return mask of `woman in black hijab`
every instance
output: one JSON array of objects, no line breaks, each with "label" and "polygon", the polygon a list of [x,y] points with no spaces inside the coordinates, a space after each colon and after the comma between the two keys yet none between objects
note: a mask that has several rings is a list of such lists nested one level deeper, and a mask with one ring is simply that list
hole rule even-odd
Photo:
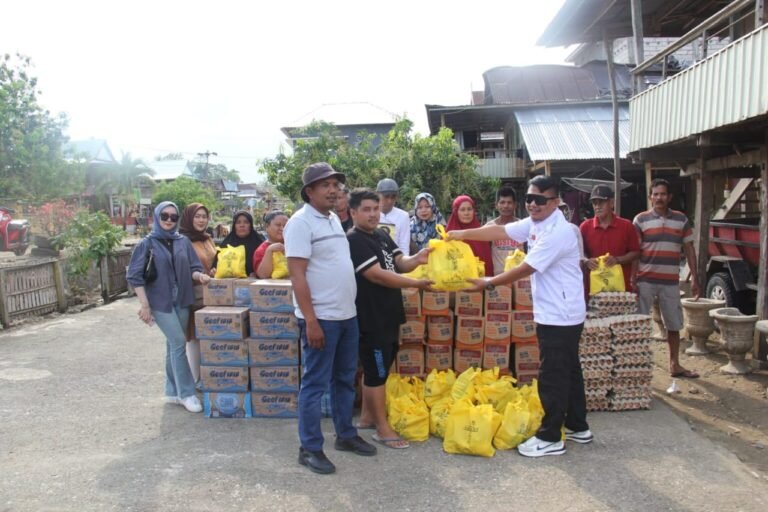
[{"label": "woman in black hijab", "polygon": [[246,274],[250,277],[255,276],[254,270],[252,264],[253,255],[259,245],[264,242],[264,238],[254,229],[253,218],[250,213],[243,211],[239,211],[234,214],[231,230],[228,236],[221,242],[220,247],[225,247],[229,245],[234,247],[245,246],[245,256]]}]

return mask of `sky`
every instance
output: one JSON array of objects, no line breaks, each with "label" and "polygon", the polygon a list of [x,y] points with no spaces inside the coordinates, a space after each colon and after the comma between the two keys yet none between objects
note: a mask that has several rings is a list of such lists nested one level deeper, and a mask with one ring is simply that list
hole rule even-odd
[{"label": "sky", "polygon": [[535,42],[565,0],[407,1],[367,2],[338,0],[278,2],[272,0],[211,2],[163,0],[58,1],[16,0],[3,5],[3,28],[0,32],[0,53],[21,53],[31,58],[42,94],[39,102],[52,113],[65,112],[70,120],[68,134],[71,139],[105,138],[118,159],[125,152],[149,162],[162,153],[180,152],[190,159],[200,152],[217,151],[209,160],[238,170],[244,182],[258,181],[257,161],[279,154],[285,139],[280,130],[326,103],[368,102],[413,120],[417,132],[428,135],[425,104],[469,105],[471,90],[483,90],[482,72],[495,66],[563,63],[570,49],[535,47]]}]

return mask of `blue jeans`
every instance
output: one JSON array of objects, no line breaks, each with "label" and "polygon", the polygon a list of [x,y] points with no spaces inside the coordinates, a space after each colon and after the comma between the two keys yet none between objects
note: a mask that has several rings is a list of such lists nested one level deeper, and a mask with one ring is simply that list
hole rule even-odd
[{"label": "blue jeans", "polygon": [[195,386],[186,355],[186,328],[189,316],[189,307],[182,308],[175,304],[173,312],[168,313],[152,310],[152,314],[156,323],[166,338],[166,372],[165,395],[171,397],[185,398],[195,395]]},{"label": "blue jeans", "polygon": [[301,334],[303,373],[299,395],[298,411],[299,415],[299,436],[302,448],[311,451],[322,451],[324,439],[321,428],[321,396],[330,387],[334,426],[338,439],[350,439],[358,434],[352,423],[353,408],[355,396],[355,380],[358,358],[359,334],[357,318],[353,318],[341,321],[319,320],[325,339],[325,347],[319,350],[309,347],[306,334],[306,325],[303,319],[299,319]]}]

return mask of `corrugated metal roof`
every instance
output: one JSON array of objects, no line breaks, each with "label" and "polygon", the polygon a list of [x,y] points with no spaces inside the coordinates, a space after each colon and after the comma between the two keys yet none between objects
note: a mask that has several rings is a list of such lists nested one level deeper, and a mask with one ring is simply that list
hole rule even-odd
[{"label": "corrugated metal roof", "polygon": [[[519,125],[530,159],[534,161],[559,160],[613,159],[613,142],[612,109],[608,104],[604,106],[562,107],[551,107],[533,108],[515,111],[515,116]],[[624,105],[619,106],[619,118],[620,154],[624,159],[629,149],[629,109]]]},{"label": "corrugated metal roof", "polygon": [[105,139],[98,139],[93,138],[85,140],[78,140],[70,141],[64,144],[63,151],[67,157],[74,157],[84,155],[88,158],[89,163],[99,163],[114,164],[118,163],[114,156]]},{"label": "corrugated metal roof", "polygon": [[632,132],[631,151],[652,147],[672,142],[716,128],[744,121],[768,113],[768,24],[763,26],[707,58],[653,87],[634,97],[630,102]]},{"label": "corrugated metal roof", "polygon": [[222,180],[222,184],[224,192],[238,192],[239,188],[237,182],[228,180]]}]

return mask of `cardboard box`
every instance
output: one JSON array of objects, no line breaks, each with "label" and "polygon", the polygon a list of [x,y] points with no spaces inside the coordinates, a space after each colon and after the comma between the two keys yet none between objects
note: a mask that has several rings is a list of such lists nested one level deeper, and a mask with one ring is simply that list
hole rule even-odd
[{"label": "cardboard box", "polygon": [[422,315],[447,315],[450,310],[450,295],[448,291],[424,291],[422,294]]},{"label": "cardboard box", "polygon": [[248,337],[248,308],[240,307],[209,306],[201,309],[195,312],[195,320],[196,334],[199,339],[232,340],[241,340]]},{"label": "cardboard box", "polygon": [[299,340],[277,339],[248,339],[249,363],[250,366],[290,366],[299,364]]},{"label": "cardboard box", "polygon": [[449,312],[445,315],[427,316],[427,338],[434,341],[449,341],[453,340],[454,326],[452,313]]},{"label": "cardboard box", "polygon": [[455,296],[454,311],[457,316],[475,316],[473,317],[483,316],[483,298],[484,294],[480,291],[476,292],[462,291],[456,291]]},{"label": "cardboard box", "polygon": [[506,375],[510,373],[511,353],[511,344],[508,342],[501,342],[486,340],[484,344],[483,359],[482,368],[487,370],[498,366],[500,375]]},{"label": "cardboard box", "polygon": [[292,286],[290,280],[259,279],[251,283],[249,288],[251,295],[251,310],[255,311],[279,313],[287,313],[294,312],[294,307],[292,299]]},{"label": "cardboard box", "polygon": [[256,311],[250,311],[249,317],[250,329],[250,338],[277,339],[298,339],[300,331],[299,332],[298,320],[293,313],[271,313]]},{"label": "cardboard box", "polygon": [[204,416],[208,418],[252,418],[252,410],[250,393],[232,393],[204,392],[203,397]]},{"label": "cardboard box", "polygon": [[453,368],[453,344],[450,342],[434,342],[429,340],[425,347],[425,373],[429,373],[432,369],[445,370]]},{"label": "cardboard box", "polygon": [[423,317],[407,318],[405,323],[400,325],[399,336],[399,341],[402,343],[423,343],[426,333],[426,318],[422,316]]},{"label": "cardboard box", "polygon": [[483,341],[485,333],[485,317],[458,317],[456,321],[456,326],[455,339],[457,343],[461,343],[465,345],[480,345]]},{"label": "cardboard box", "polygon": [[525,344],[515,344],[515,374],[529,372],[538,373],[540,365],[540,353],[538,344],[534,343],[529,343]]},{"label": "cardboard box", "polygon": [[494,290],[485,290],[485,312],[499,312],[510,311],[513,309],[512,290],[511,285],[499,285],[501,286],[496,286]]},{"label": "cardboard box", "polygon": [[249,369],[245,367],[217,366],[200,366],[200,372],[203,391],[212,391],[243,392],[248,391],[249,379]]},{"label": "cardboard box", "polygon": [[532,298],[531,282],[530,277],[518,280],[513,283],[514,293],[514,299],[515,309],[528,308],[532,308],[533,303]]},{"label": "cardboard box", "polygon": [[414,318],[423,316],[421,307],[422,303],[421,294],[419,288],[406,288],[401,290],[404,309],[407,318]]},{"label": "cardboard box", "polygon": [[255,391],[270,392],[299,392],[300,367],[296,366],[261,366],[250,368],[250,376],[251,390]]},{"label": "cardboard box", "polygon": [[253,278],[245,278],[241,279],[234,279],[233,288],[234,305],[239,306],[250,307],[251,303],[250,286],[257,279]]},{"label": "cardboard box", "polygon": [[247,341],[207,340],[200,340],[200,364],[207,366],[248,366],[249,362],[248,349],[248,345]]},{"label": "cardboard box", "polygon": [[454,370],[459,373],[460,373],[471,367],[477,368],[482,366],[483,354],[482,344],[478,345],[468,346],[460,344],[457,344],[454,350]]},{"label": "cardboard box", "polygon": [[251,392],[252,413],[254,417],[294,418],[298,417],[298,393],[275,393]]},{"label": "cardboard box", "polygon": [[507,312],[498,311],[496,312],[488,312],[485,317],[485,340],[495,340],[509,343],[511,340],[511,332],[512,312]]},{"label": "cardboard box", "polygon": [[515,343],[529,343],[535,341],[536,335],[536,328],[534,320],[534,316],[532,311],[518,311],[516,310],[512,312],[512,322],[511,326],[512,338]]},{"label": "cardboard box", "polygon": [[526,372],[518,373],[514,376],[517,380],[517,386],[520,387],[531,384],[534,379],[538,379],[538,371],[534,372]]},{"label": "cardboard box", "polygon": [[425,367],[424,348],[423,344],[406,344],[400,346],[396,357],[397,369],[398,374],[410,376],[420,376],[424,374]]},{"label": "cardboard box", "polygon": [[206,306],[230,306],[234,305],[234,279],[218,279],[212,278],[207,285],[203,285],[203,304]]}]

